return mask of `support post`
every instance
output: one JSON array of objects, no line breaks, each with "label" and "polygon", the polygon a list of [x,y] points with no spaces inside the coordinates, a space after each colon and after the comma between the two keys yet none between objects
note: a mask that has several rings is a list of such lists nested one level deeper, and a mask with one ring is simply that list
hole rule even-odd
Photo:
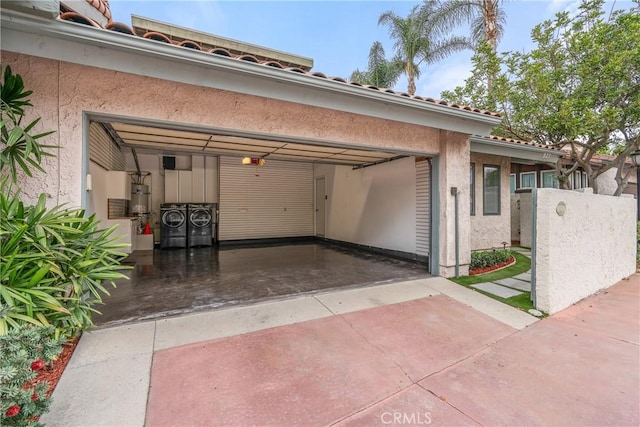
[{"label": "support post", "polygon": [[454,228],[455,250],[455,277],[457,278],[460,276],[459,271],[460,264],[459,249],[459,201],[458,197],[459,193],[457,187],[451,187],[451,193],[454,197],[455,201],[454,202],[455,206],[454,211],[455,223]]}]

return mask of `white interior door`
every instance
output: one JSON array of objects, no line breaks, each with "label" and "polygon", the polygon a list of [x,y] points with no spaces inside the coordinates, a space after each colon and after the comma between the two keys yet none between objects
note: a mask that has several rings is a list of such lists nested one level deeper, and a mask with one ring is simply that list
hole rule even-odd
[{"label": "white interior door", "polygon": [[315,230],[317,236],[325,236],[326,204],[326,186],[325,177],[316,178],[315,183]]}]

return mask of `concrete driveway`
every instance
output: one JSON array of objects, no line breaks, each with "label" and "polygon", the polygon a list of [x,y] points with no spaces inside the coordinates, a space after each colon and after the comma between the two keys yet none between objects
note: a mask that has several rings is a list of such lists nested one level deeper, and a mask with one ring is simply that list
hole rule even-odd
[{"label": "concrete driveway", "polygon": [[537,322],[530,316],[440,278],[323,294],[242,308],[102,330],[84,336],[54,395],[54,405],[43,421],[48,425],[368,425],[636,425],[640,422],[640,351],[639,274],[558,314]]}]

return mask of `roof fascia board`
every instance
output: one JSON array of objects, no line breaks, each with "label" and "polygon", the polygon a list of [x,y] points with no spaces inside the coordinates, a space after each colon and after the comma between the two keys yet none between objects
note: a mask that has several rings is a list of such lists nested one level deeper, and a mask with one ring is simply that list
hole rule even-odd
[{"label": "roof fascia board", "polygon": [[517,145],[507,142],[478,137],[473,136],[470,138],[471,144],[471,152],[476,153],[487,154],[526,160],[537,162],[547,163],[551,162],[555,163],[562,155],[562,153],[556,153],[547,148],[522,145]]},{"label": "roof fascia board", "polygon": [[4,50],[52,59],[224,90],[375,117],[469,134],[488,134],[491,128],[501,122],[500,118],[427,102],[384,93],[328,80],[208,54],[106,30],[100,30],[73,23],[41,19],[10,11],[2,10],[2,46]]}]

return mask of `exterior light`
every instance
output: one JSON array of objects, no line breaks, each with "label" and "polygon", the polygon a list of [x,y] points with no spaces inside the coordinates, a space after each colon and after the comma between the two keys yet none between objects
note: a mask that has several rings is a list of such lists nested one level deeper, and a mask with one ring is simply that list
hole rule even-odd
[{"label": "exterior light", "polygon": [[630,155],[631,159],[633,163],[636,168],[640,167],[640,149],[638,149]]}]

